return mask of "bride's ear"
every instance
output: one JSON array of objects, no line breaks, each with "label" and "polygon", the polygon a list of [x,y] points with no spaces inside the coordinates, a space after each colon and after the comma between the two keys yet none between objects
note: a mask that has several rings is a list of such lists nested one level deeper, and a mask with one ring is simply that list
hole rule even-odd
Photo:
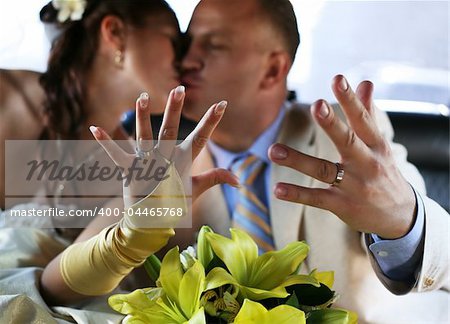
[{"label": "bride's ear", "polygon": [[113,15],[106,15],[102,20],[100,27],[100,36],[101,40],[100,41],[115,51],[123,51],[125,47],[126,35],[126,26],[124,22],[118,17]]}]

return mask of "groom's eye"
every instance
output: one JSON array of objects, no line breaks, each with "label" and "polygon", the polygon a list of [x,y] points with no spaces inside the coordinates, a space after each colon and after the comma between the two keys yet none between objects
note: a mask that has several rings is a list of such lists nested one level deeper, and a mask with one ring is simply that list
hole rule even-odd
[{"label": "groom's eye", "polygon": [[204,47],[206,50],[213,51],[226,49],[226,45],[222,42],[217,41],[213,40],[212,40],[205,42]]}]

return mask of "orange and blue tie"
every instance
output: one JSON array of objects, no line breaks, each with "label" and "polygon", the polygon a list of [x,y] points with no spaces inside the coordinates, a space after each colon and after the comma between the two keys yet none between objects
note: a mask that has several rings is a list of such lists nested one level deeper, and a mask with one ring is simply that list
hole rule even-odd
[{"label": "orange and blue tie", "polygon": [[237,196],[235,208],[232,214],[233,227],[241,229],[247,232],[257,244],[259,249],[259,253],[261,253],[274,250],[274,242],[272,232],[268,207],[264,203],[262,199],[258,195],[255,186],[255,180],[260,176],[264,176],[263,172],[267,164],[254,155],[249,155],[238,159],[231,165],[231,170],[240,180],[241,186]]}]

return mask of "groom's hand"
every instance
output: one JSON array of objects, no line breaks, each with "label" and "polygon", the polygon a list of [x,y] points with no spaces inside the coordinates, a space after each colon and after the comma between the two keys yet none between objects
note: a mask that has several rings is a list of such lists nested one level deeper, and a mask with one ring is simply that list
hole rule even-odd
[{"label": "groom's hand", "polygon": [[286,183],[278,183],[275,188],[275,196],[280,199],[304,204],[328,210],[332,212],[353,228],[362,232],[373,233],[387,239],[394,239],[406,235],[414,223],[416,201],[414,192],[397,167],[389,144],[376,125],[374,104],[372,99],[373,85],[369,80],[360,83],[355,94],[342,74],[333,79],[332,87],[334,94],[345,114],[348,125],[338,118],[333,109],[325,100],[319,100],[313,104],[311,110],[314,119],[334,143],[341,157],[339,164],[307,155],[280,144],[273,145],[269,150],[269,156],[273,162],[296,170],[331,185],[327,188],[308,188]]}]

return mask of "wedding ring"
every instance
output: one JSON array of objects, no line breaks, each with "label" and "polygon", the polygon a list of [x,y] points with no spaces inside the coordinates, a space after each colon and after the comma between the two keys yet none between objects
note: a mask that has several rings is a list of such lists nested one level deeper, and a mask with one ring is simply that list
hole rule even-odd
[{"label": "wedding ring", "polygon": [[343,179],[345,172],[341,165],[339,165],[341,164],[336,162],[335,164],[337,168],[337,173],[335,179],[331,184],[331,186],[338,186],[341,182]]}]

